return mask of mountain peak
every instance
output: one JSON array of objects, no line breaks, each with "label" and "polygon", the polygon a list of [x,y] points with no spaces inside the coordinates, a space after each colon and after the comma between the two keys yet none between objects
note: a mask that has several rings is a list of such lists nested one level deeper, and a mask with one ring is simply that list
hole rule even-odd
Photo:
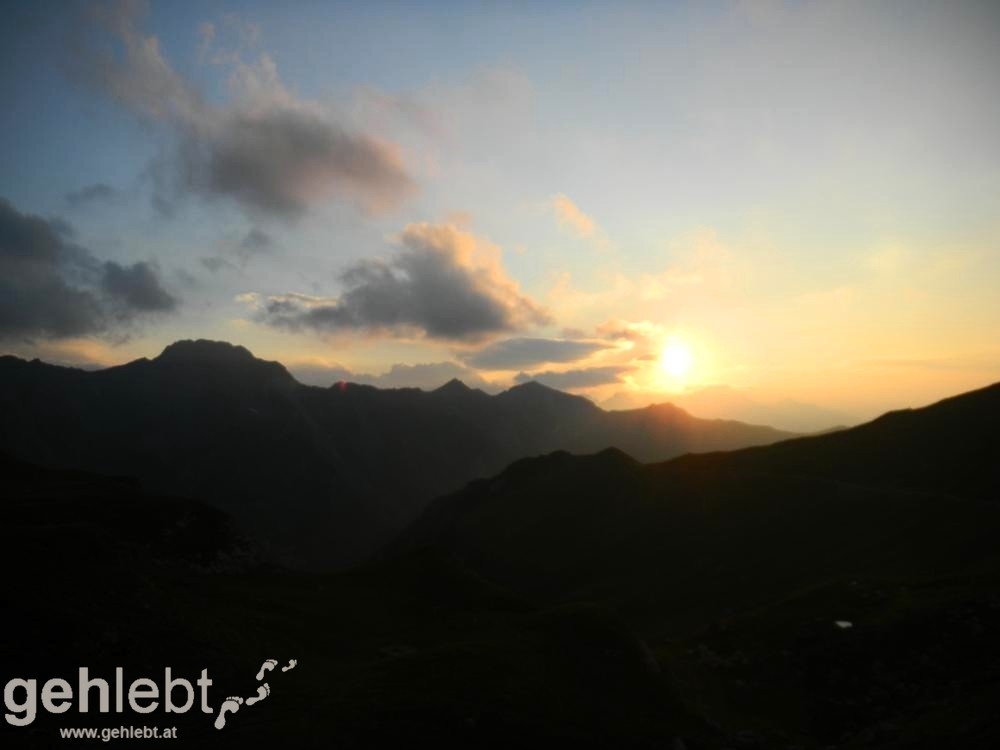
[{"label": "mountain peak", "polygon": [[528,380],[513,386],[509,389],[510,391],[521,390],[541,390],[548,391],[555,390],[543,384],[536,380]]},{"label": "mountain peak", "polygon": [[446,383],[435,389],[433,392],[438,393],[467,393],[473,390],[461,380],[457,378],[453,378]]},{"label": "mountain peak", "polygon": [[196,340],[180,340],[168,345],[154,361],[171,362],[228,363],[240,362],[245,363],[255,361],[253,354],[243,346],[235,345],[222,341],[216,341],[204,339]]},{"label": "mountain peak", "polygon": [[579,408],[598,409],[596,405],[588,399],[584,397],[568,393],[552,388],[534,380],[531,380],[514,386],[499,394],[498,398],[511,401],[537,405],[546,404],[572,405]]},{"label": "mountain peak", "polygon": [[222,341],[200,340],[180,340],[167,346],[160,355],[152,361],[154,365],[163,365],[182,368],[206,368],[223,371],[253,372],[270,376],[282,380],[294,381],[291,375],[281,363],[258,359],[245,347]]},{"label": "mountain peak", "polygon": [[520,394],[526,395],[529,394],[548,394],[559,393],[565,395],[569,395],[541,383],[535,380],[531,380],[515,385],[503,392],[511,395]]}]

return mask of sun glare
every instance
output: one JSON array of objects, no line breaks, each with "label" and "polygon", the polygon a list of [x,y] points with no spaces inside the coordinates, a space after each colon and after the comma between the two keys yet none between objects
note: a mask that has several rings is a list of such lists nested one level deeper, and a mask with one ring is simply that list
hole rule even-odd
[{"label": "sun glare", "polygon": [[680,380],[684,378],[692,367],[694,358],[691,349],[683,340],[676,338],[669,338],[664,346],[661,355],[660,364],[663,371],[675,379]]}]

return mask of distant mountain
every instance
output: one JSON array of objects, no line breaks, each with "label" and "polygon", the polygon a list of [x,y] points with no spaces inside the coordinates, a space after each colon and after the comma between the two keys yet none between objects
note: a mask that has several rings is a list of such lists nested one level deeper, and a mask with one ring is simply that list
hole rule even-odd
[{"label": "distant mountain", "polygon": [[[418,738],[439,748],[547,747],[734,749],[849,747],[889,750],[955,747],[989,750],[1000,746],[996,701],[1000,693],[1000,504],[988,488],[996,486],[999,408],[996,386],[829,436],[788,441],[763,449],[693,456],[645,466],[616,448],[581,457],[562,451],[516,461],[501,472],[437,500],[374,561],[337,573],[295,572],[264,563],[215,508],[144,491],[132,480],[35,467],[0,455],[0,560],[10,572],[8,637],[0,643],[0,659],[14,675],[65,674],[66,664],[153,674],[166,663],[185,676],[209,666],[217,695],[252,695],[262,654],[298,659],[303,669],[276,678],[260,714],[241,711],[221,733],[198,711],[170,716],[189,743],[227,747],[329,747],[402,747]],[[40,713],[31,728],[0,726],[19,746],[50,747],[58,726],[120,725],[120,715]],[[434,419],[457,418],[494,400],[454,382],[420,398],[435,402]],[[529,424],[528,413],[563,413],[553,392],[531,386],[504,408],[512,434]],[[283,404],[281,371],[251,364],[271,398]],[[375,404],[395,394],[391,409],[406,410],[414,394],[358,390]],[[350,401],[359,415],[380,414],[368,401]],[[587,403],[573,398],[565,407],[591,413]],[[927,468],[910,471],[903,453]],[[212,381],[212,366],[193,381]],[[136,387],[134,404],[149,395]]]},{"label": "distant mountain", "polygon": [[[743,390],[723,385],[714,385],[670,395],[670,402],[690,413],[701,418],[726,418],[754,424],[764,424],[800,433],[814,433],[840,428],[858,422],[848,414],[791,399],[769,399],[756,396]],[[645,404],[662,399],[662,394],[620,392],[600,404],[607,409],[633,408],[638,404]]]},{"label": "distant mountain", "polygon": [[[541,588],[552,594],[580,596],[576,580],[589,590],[611,579],[618,596],[624,591],[613,570],[648,571],[658,582],[640,579],[644,597],[678,576],[690,578],[703,602],[710,579],[697,571],[702,549],[712,560],[725,553],[744,575],[756,559],[771,568],[762,579],[772,582],[801,577],[816,579],[817,567],[830,566],[831,572],[870,568],[874,558],[892,557],[894,540],[903,546],[909,571],[942,560],[949,563],[981,553],[981,529],[974,524],[963,529],[963,542],[944,556],[939,531],[961,517],[983,515],[1000,520],[1000,390],[999,384],[916,410],[894,412],[850,430],[730,452],[686,455],[663,463],[644,465],[615,448],[585,457],[562,452],[516,462],[496,477],[475,481],[461,491],[437,501],[391,547],[389,551],[439,545],[481,567],[518,588]],[[810,539],[789,558],[781,553]],[[922,514],[939,520],[924,526]],[[928,537],[918,545],[914,529]]]},{"label": "distant mountain", "polygon": [[137,477],[148,491],[205,499],[232,514],[245,528],[269,543],[272,554],[290,564],[339,565],[361,560],[417,516],[429,500],[479,477],[494,474],[518,458],[560,450],[587,454],[613,445],[647,462],[694,451],[724,450],[771,442],[790,436],[769,428],[722,421],[699,420],[669,405],[609,414],[586,400],[528,382],[493,397],[454,381],[430,393],[414,389],[383,390],[342,383],[325,389],[301,385],[278,363],[259,360],[243,347],[211,341],[181,341],[167,347],[160,356],[92,373],[9,357],[0,357],[0,451],[42,465]]},{"label": "distant mountain", "polygon": [[710,471],[776,473],[920,492],[929,492],[990,501],[1000,500],[1000,388],[999,384],[947,399],[923,408],[890,412],[873,421],[857,427],[825,435],[782,442],[771,446],[727,453],[683,457],[674,466]]}]

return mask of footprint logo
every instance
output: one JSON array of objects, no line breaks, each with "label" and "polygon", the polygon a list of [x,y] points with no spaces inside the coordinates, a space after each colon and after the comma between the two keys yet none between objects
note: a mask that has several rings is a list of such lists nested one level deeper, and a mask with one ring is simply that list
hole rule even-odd
[{"label": "footprint logo", "polygon": [[249,706],[253,705],[269,696],[270,692],[270,688],[268,683],[265,683],[258,688],[257,695],[246,700],[246,705]]},{"label": "footprint logo", "polygon": [[277,665],[277,661],[273,659],[266,659],[263,663],[261,667],[256,676],[256,679],[259,681],[263,680],[266,673],[272,670]]},{"label": "footprint logo", "polygon": [[[244,699],[236,696],[230,696],[225,699],[221,706],[214,725],[218,729],[223,729],[226,725],[226,717],[230,714],[235,714],[244,703]],[[271,689],[269,683],[265,682],[257,688],[257,694],[245,700],[245,706],[252,706],[270,696]],[[266,674],[274,669],[278,663],[276,659],[266,659],[262,664],[256,676],[259,682],[263,680]],[[281,668],[281,672],[287,672],[297,667],[297,660],[291,658],[287,665]]]},{"label": "footprint logo", "polygon": [[216,729],[220,730],[226,726],[226,716],[231,713],[236,713],[240,708],[243,703],[243,698],[235,696],[230,696],[225,699],[220,708],[220,711],[214,725]]}]

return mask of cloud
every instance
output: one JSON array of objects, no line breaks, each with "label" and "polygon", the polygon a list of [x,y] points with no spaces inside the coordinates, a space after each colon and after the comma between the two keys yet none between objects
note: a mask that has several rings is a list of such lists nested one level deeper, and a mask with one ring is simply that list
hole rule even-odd
[{"label": "cloud", "polygon": [[571,234],[588,243],[599,252],[606,252],[614,250],[614,245],[594,219],[581,210],[566,194],[556,194],[546,206],[552,210],[560,230]]},{"label": "cloud", "polygon": [[371,212],[380,213],[395,207],[410,192],[412,185],[394,149],[367,136],[349,133],[312,112],[281,107],[255,113],[227,113],[220,129],[201,138],[186,138],[182,153],[182,179],[185,186],[199,192],[228,196],[248,207],[286,218],[294,218],[303,213],[310,204],[337,193],[356,198]]},{"label": "cloud", "polygon": [[600,366],[588,368],[574,369],[561,372],[550,371],[531,373],[521,372],[514,379],[519,383],[536,381],[554,388],[565,389],[589,388],[623,381],[621,376],[635,369],[627,366]]},{"label": "cloud", "polygon": [[234,250],[235,254],[239,261],[240,267],[245,267],[253,257],[270,253],[275,247],[274,241],[269,234],[258,228],[252,228],[239,243]]},{"label": "cloud", "polygon": [[560,226],[569,229],[583,239],[587,239],[593,236],[596,228],[595,222],[577,207],[575,203],[564,194],[558,194],[552,198],[551,204],[556,218]]},{"label": "cloud", "polygon": [[598,336],[612,340],[628,341],[634,343],[644,342],[652,338],[660,338],[664,333],[661,325],[647,321],[630,321],[619,319],[611,319],[596,327],[595,331]]},{"label": "cloud", "polygon": [[0,339],[62,338],[94,334],[103,335],[119,332],[142,317],[172,311],[177,305],[177,300],[162,287],[156,268],[151,264],[140,262],[127,266],[111,261],[102,263],[86,249],[71,242],[68,228],[61,222],[19,212],[5,199],[0,200]]},{"label": "cloud", "polygon": [[506,333],[550,322],[548,314],[520,291],[518,285],[507,275],[500,262],[499,248],[449,224],[409,224],[399,237],[400,249],[387,260],[362,261],[347,269],[340,277],[347,289],[338,298],[321,298],[295,293],[253,300],[258,306],[258,318],[269,325],[295,330],[337,331],[348,329],[384,332],[399,336],[422,335],[432,338],[460,341],[475,341],[491,335]]},{"label": "cloud", "polygon": [[145,312],[163,312],[173,310],[177,304],[177,300],[162,287],[157,272],[153,266],[145,262],[137,262],[129,266],[123,266],[115,262],[110,261],[105,263],[101,286],[108,297],[116,302],[116,306],[121,307],[128,311]]},{"label": "cloud", "polygon": [[202,267],[215,274],[222,270],[235,271],[244,271],[249,263],[254,257],[269,254],[275,249],[275,242],[270,234],[256,227],[250,229],[243,238],[238,240],[231,238],[219,244],[216,255],[201,257],[198,261]]},{"label": "cloud", "polygon": [[67,192],[64,197],[66,202],[73,208],[77,208],[97,202],[113,200],[117,195],[117,191],[112,187],[104,183],[95,183],[84,187],[78,190]]},{"label": "cloud", "polygon": [[215,273],[223,269],[236,269],[236,266],[232,263],[224,258],[217,256],[201,257],[199,263],[210,272]]},{"label": "cloud", "polygon": [[512,338],[493,343],[467,356],[465,361],[473,366],[484,369],[505,370],[524,368],[546,363],[563,363],[579,360],[608,347],[603,342],[537,338]]},{"label": "cloud", "polygon": [[636,321],[629,321],[618,319],[611,319],[596,327],[595,331],[596,335],[611,342],[615,342],[632,360],[641,361],[650,361],[659,359],[664,342],[670,334],[669,329],[662,324],[652,322],[648,320]]},{"label": "cloud", "polygon": [[273,245],[273,241],[270,235],[259,229],[254,228],[249,231],[240,244],[241,249],[251,254],[268,251]]},{"label": "cloud", "polygon": [[199,47],[198,58],[199,62],[204,62],[214,42],[216,35],[216,28],[214,23],[206,21],[201,23],[198,28]]},{"label": "cloud", "polygon": [[[393,209],[415,189],[396,147],[365,133],[348,131],[333,121],[320,105],[299,98],[283,86],[273,60],[263,54],[252,64],[243,63],[238,53],[222,61],[232,67],[229,85],[233,101],[221,106],[207,100],[172,68],[162,52],[157,36],[146,36],[137,27],[142,14],[135,3],[100,9],[95,17],[121,48],[112,53],[98,43],[82,47],[78,68],[85,79],[144,121],[167,128],[174,145],[148,170],[157,191],[153,201],[169,213],[177,197],[186,193],[229,198],[248,210],[293,220],[324,199],[338,198],[358,203],[365,211],[377,213]],[[203,56],[215,38],[215,26],[205,24],[200,31]]]}]

